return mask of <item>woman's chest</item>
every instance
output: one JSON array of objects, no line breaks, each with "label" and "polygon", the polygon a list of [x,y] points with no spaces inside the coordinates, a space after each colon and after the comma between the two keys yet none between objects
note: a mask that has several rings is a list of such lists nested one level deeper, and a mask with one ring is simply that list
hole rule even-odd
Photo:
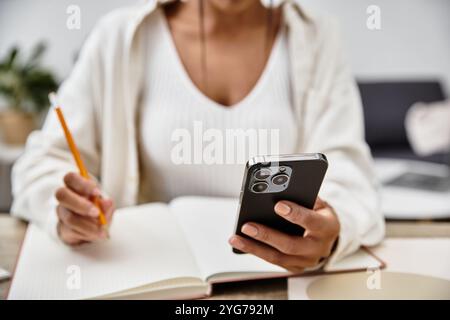
[{"label": "woman's chest", "polygon": [[166,94],[149,89],[148,96],[144,101],[141,113],[139,135],[145,150],[152,158],[182,164],[199,163],[234,164],[244,164],[250,157],[260,154],[292,153],[295,149],[297,140],[297,127],[289,100],[271,95],[255,97],[246,103],[229,109],[204,101],[184,90],[165,90]]}]

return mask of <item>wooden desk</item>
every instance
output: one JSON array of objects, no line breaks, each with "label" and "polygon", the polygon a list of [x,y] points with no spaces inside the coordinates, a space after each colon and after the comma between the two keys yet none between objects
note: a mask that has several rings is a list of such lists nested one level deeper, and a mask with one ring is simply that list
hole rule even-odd
[{"label": "wooden desk", "polygon": [[[265,280],[236,283],[222,284],[214,287],[214,294],[210,299],[287,299],[287,283],[286,279],[275,279],[271,280]],[[6,214],[0,214],[0,266],[8,271],[13,272],[21,244],[26,230],[26,223],[13,218]],[[450,237],[450,222],[437,222],[423,221],[421,222],[388,222],[386,231],[387,237]],[[11,281],[2,281],[0,284],[0,298],[4,299]]]},{"label": "wooden desk", "polygon": [[[0,267],[12,273],[17,259],[22,241],[25,234],[27,224],[26,223],[13,218],[7,214],[0,214]],[[6,292],[11,282],[6,280],[0,282],[0,299],[5,299]]]}]

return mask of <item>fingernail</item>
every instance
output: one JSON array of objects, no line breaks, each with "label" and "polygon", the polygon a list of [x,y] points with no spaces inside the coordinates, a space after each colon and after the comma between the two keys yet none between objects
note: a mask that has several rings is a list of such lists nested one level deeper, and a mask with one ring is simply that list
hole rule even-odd
[{"label": "fingernail", "polygon": [[278,202],[275,207],[275,211],[280,214],[284,216],[288,215],[291,211],[291,207],[286,204],[287,203],[282,202]]},{"label": "fingernail", "polygon": [[98,217],[100,213],[98,209],[99,208],[93,207],[89,210],[89,213],[88,211],[89,216],[94,217]]},{"label": "fingernail", "polygon": [[92,196],[99,197],[100,197],[102,193],[101,192],[98,188],[95,188],[92,192]]},{"label": "fingernail", "polygon": [[242,241],[238,238],[236,237],[232,237],[229,241],[229,242],[234,248],[238,249],[242,249],[244,245]]},{"label": "fingernail", "polygon": [[253,237],[257,236],[258,232],[258,229],[254,226],[249,224],[245,224],[241,229],[243,233],[252,237]]}]

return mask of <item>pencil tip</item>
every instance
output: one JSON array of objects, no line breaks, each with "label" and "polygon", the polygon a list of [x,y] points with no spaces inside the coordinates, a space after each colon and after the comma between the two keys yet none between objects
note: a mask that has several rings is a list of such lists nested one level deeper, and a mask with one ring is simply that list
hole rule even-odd
[{"label": "pencil tip", "polygon": [[106,224],[102,226],[102,228],[106,236],[106,239],[110,239],[109,225]]}]

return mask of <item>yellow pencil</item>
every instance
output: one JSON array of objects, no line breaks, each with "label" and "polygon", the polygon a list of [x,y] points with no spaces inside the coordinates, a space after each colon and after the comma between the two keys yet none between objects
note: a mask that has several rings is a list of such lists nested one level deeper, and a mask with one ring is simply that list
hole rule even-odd
[{"label": "yellow pencil", "polygon": [[[62,111],[60,107],[56,101],[56,97],[54,93],[50,93],[49,97],[52,104],[57,114],[59,120],[62,127],[68,144],[77,166],[79,170],[80,175],[86,179],[90,179],[88,172],[83,162],[77,147],[63,115]],[[100,211],[99,221],[102,226],[106,226],[107,222],[99,201],[98,197],[94,196],[91,200]]]}]

